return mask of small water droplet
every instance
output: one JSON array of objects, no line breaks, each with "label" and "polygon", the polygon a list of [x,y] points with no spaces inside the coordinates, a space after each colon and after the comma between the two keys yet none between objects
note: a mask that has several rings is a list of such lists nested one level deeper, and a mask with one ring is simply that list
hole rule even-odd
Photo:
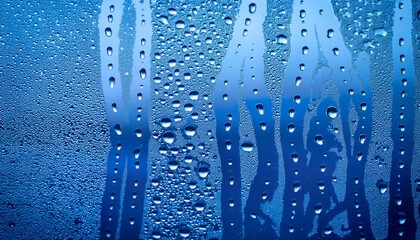
[{"label": "small water droplet", "polygon": [[334,35],[334,30],[332,29],[328,29],[327,32],[327,36],[328,38],[332,38]]},{"label": "small water droplet", "polygon": [[296,182],[293,184],[293,188],[294,192],[296,192],[300,191],[301,187],[301,186],[300,182]]}]

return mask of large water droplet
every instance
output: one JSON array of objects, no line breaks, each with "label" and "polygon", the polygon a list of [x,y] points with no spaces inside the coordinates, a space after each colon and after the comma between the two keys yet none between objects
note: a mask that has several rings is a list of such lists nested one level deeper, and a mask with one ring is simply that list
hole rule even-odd
[{"label": "large water droplet", "polygon": [[314,139],[315,141],[318,145],[323,145],[323,137],[321,135],[317,135],[317,137],[316,135]]},{"label": "large water droplet", "polygon": [[199,177],[204,178],[206,178],[209,174],[210,170],[210,166],[209,164],[205,162],[201,162],[198,167],[197,170],[197,174],[198,172]]},{"label": "large water droplet", "polygon": [[282,34],[281,34],[277,36],[276,37],[276,42],[279,44],[287,44],[288,42],[288,40],[286,36]]},{"label": "large water droplet", "polygon": [[253,150],[254,144],[252,142],[248,141],[247,141],[243,143],[242,142],[241,149],[246,152],[251,152]]},{"label": "large water droplet", "polygon": [[186,226],[181,226],[179,229],[179,233],[181,237],[186,238],[190,236],[190,228]]},{"label": "large water droplet", "polygon": [[177,21],[175,27],[178,29],[184,29],[185,28],[185,24],[182,20],[178,20],[180,21]]},{"label": "large water droplet", "polygon": [[171,131],[166,131],[163,135],[163,141],[169,144],[172,144],[175,140],[175,134]]},{"label": "large water droplet", "polygon": [[255,3],[251,3],[250,5],[249,3],[249,12],[252,14],[256,12],[256,9],[257,7]]},{"label": "large water droplet", "polygon": [[112,32],[111,28],[107,27],[105,30],[105,34],[107,37],[111,37],[112,36]]},{"label": "large water droplet", "polygon": [[386,182],[383,180],[381,179],[377,181],[376,185],[378,188],[381,194],[384,194],[387,190],[388,186]]},{"label": "large water droplet", "polygon": [[194,126],[188,125],[190,126],[186,126],[184,129],[185,134],[189,137],[191,137],[195,135],[196,133],[196,128]]},{"label": "large water droplet", "polygon": [[332,119],[336,118],[338,116],[338,112],[336,108],[331,106],[331,108],[330,106],[327,110],[327,116]]}]

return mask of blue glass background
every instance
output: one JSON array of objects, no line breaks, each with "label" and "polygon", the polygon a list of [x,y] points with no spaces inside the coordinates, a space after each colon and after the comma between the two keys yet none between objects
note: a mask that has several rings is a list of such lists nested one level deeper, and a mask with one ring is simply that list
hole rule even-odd
[{"label": "blue glass background", "polygon": [[[419,123],[419,63],[420,1],[396,1],[156,1],[149,2],[121,1],[43,1],[1,1],[0,6],[0,158],[1,163],[0,202],[0,239],[179,239],[257,239],[303,239],[307,238],[346,239],[412,239],[419,238],[420,204]],[[327,109],[336,109],[338,116],[328,116]],[[112,46],[112,55],[108,56],[108,46]],[[106,27],[112,28],[112,35],[106,32]],[[112,89],[110,77],[115,77]]]}]

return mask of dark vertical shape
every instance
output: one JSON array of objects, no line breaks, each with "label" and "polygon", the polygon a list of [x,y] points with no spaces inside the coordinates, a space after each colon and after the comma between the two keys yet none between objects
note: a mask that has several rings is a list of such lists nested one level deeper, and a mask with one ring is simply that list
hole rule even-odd
[{"label": "dark vertical shape", "polygon": [[123,172],[125,166],[126,157],[124,151],[117,150],[118,143],[112,141],[113,146],[109,153],[107,164],[107,176],[105,184],[105,189],[102,201],[101,212],[101,220],[100,235],[100,239],[116,239],[116,235],[119,219],[121,195],[121,184]]},{"label": "dark vertical shape", "polygon": [[[349,75],[353,82],[347,85],[348,89],[343,88],[342,92],[348,92],[348,94],[344,94],[340,96],[340,109],[343,127],[343,132],[347,155],[347,169],[346,192],[344,203],[347,210],[347,215],[350,233],[345,239],[353,239],[357,238],[372,239],[374,238],[371,228],[371,224],[369,204],[366,198],[364,178],[370,140],[371,142],[372,122],[372,95],[370,87],[370,60],[366,53],[361,53],[357,60],[357,68],[358,72],[352,72],[353,76]],[[352,134],[350,130],[350,125],[355,123],[349,120],[350,110],[353,106],[358,118],[355,132]]]},{"label": "dark vertical shape", "polygon": [[148,146],[150,137],[149,124],[150,88],[151,64],[152,36],[152,29],[150,1],[135,1],[133,2],[136,13],[136,24],[135,41],[133,51],[132,79],[129,96],[129,125],[127,141],[130,149],[127,153],[127,175],[121,223],[120,238],[129,240],[132,239],[138,239],[144,222],[144,203],[147,178],[148,154]]},{"label": "dark vertical shape", "polygon": [[415,239],[416,235],[417,227],[414,215],[414,206],[411,181],[411,167],[413,160],[413,153],[414,141],[413,137],[414,129],[415,97],[416,79],[414,71],[413,49],[412,42],[412,5],[411,1],[395,1],[394,20],[392,44],[394,73],[392,85],[393,92],[392,117],[392,127],[391,132],[393,143],[391,170],[389,189],[390,199],[389,197],[388,220],[389,226],[387,239]]},{"label": "dark vertical shape", "polygon": [[[323,9],[323,12],[318,14],[317,21],[317,33],[321,51],[325,57],[332,72],[332,78],[336,83],[340,94],[339,105],[339,111],[342,122],[342,129],[346,151],[347,169],[346,192],[344,202],[339,204],[335,207],[339,212],[347,210],[348,224],[351,232],[348,238],[353,239],[357,238],[372,239],[374,238],[371,228],[371,224],[369,204],[366,198],[364,179],[369,147],[371,141],[372,125],[372,96],[370,84],[370,57],[365,53],[360,53],[355,62],[352,60],[352,56],[349,50],[345,44],[344,38],[341,33],[339,21],[335,15],[330,2],[327,1],[318,2],[311,8],[318,9]],[[332,209],[330,217],[332,218],[339,213]],[[353,133],[351,130],[352,125],[357,127]]]},{"label": "dark vertical shape", "polygon": [[[243,237],[242,230],[242,203],[241,184],[242,180],[241,175],[241,166],[239,150],[239,140],[240,142],[239,129],[240,117],[239,108],[238,83],[241,78],[241,69],[243,58],[233,60],[228,57],[235,57],[235,51],[237,51],[237,45],[230,44],[228,51],[222,65],[222,69],[216,79],[216,85],[214,93],[214,108],[216,120],[216,133],[218,149],[221,162],[222,179],[221,202],[223,233],[223,239],[240,239]],[[235,24],[234,37],[237,30],[237,24]]]},{"label": "dark vertical shape", "polygon": [[[348,222],[351,233],[348,238],[358,238],[373,239],[373,234],[371,230],[369,206],[365,194],[364,177],[368,151],[371,138],[371,97],[369,78],[369,56],[363,53],[357,58],[358,69],[354,70],[351,53],[345,46],[338,19],[334,14],[330,1],[294,1],[291,31],[291,57],[287,65],[283,87],[283,102],[281,114],[281,137],[285,164],[286,180],[284,199],[284,208],[281,229],[282,236],[286,239],[302,239],[308,236],[313,227],[312,223],[304,222],[313,219],[311,206],[308,206],[306,213],[311,219],[304,219],[304,213],[303,198],[315,176],[308,175],[312,166],[306,166],[306,150],[303,143],[304,139],[303,125],[311,91],[308,84],[314,80],[314,85],[319,84],[315,78],[318,64],[327,64],[331,71],[331,79],[335,81],[340,95],[339,102],[339,112],[343,125],[342,129],[347,156],[347,177],[346,196],[344,202],[338,203],[330,211],[320,215],[318,230],[318,234],[322,235],[321,231],[327,226],[328,222],[340,213],[347,210]],[[291,134],[286,128],[292,124],[297,128]],[[312,197],[310,204],[316,204],[318,197]],[[356,129],[352,134],[350,125],[356,125]],[[357,114],[357,119],[349,118]],[[324,58],[317,58],[320,54]],[[315,150],[307,149],[311,152]]]},{"label": "dark vertical shape", "polygon": [[101,6],[101,12],[99,19],[100,52],[101,60],[101,80],[103,93],[105,98],[106,110],[110,127],[110,132],[112,148],[110,151],[107,162],[107,173],[105,189],[102,203],[101,214],[100,239],[117,239],[116,233],[118,229],[121,199],[121,190],[123,175],[126,163],[126,153],[129,148],[125,139],[128,134],[127,127],[128,123],[125,117],[125,109],[122,94],[122,87],[120,79],[119,64],[119,31],[122,13],[122,4],[113,3],[112,1],[105,0]]},{"label": "dark vertical shape", "polygon": [[[215,107],[217,123],[217,132],[216,130],[218,147],[221,160],[222,176],[222,191],[221,196],[222,212],[223,234],[223,239],[242,239],[242,219],[241,182],[240,162],[239,147],[239,115],[237,99],[232,99],[232,102],[228,103],[223,103],[219,100],[215,100]],[[229,125],[230,130],[226,131],[226,125]]]},{"label": "dark vertical shape", "polygon": [[269,213],[263,211],[263,204],[270,204],[278,185],[278,153],[275,145],[274,130],[275,125],[272,110],[272,102],[265,85],[264,63],[265,41],[263,30],[263,24],[265,20],[267,9],[267,5],[265,1],[255,2],[255,10],[252,10],[253,2],[244,2],[245,6],[249,9],[244,15],[250,19],[250,23],[245,22],[244,27],[247,31],[246,36],[242,37],[241,44],[243,49],[241,51],[245,58],[243,77],[244,82],[241,93],[248,111],[250,115],[255,136],[258,153],[258,159],[256,175],[251,183],[248,196],[244,210],[244,235],[245,239],[254,239],[259,238],[270,239],[274,239],[278,238],[275,229],[275,225]]},{"label": "dark vertical shape", "polygon": [[333,132],[333,126],[331,122],[333,118],[336,118],[335,112],[337,108],[335,102],[326,97],[320,104],[317,109],[317,116],[313,117],[310,122],[310,127],[307,140],[307,147],[310,157],[308,164],[307,176],[307,189],[309,193],[309,202],[305,214],[306,223],[304,224],[305,233],[311,232],[313,228],[313,222],[316,216],[320,216],[316,219],[318,224],[316,237],[332,237],[330,236],[325,236],[324,232],[328,226],[328,222],[323,221],[325,213],[331,209],[332,203],[338,204],[338,200],[333,185],[333,174],[336,168],[338,161],[341,160],[337,153],[342,151],[342,146]]},{"label": "dark vertical shape", "polygon": [[[258,150],[258,163],[256,175],[251,184],[250,191],[244,211],[244,215],[245,239],[255,239],[259,237],[265,239],[276,239],[275,226],[272,219],[262,211],[261,205],[272,201],[276,189],[278,185],[278,154],[275,146],[274,135],[274,122],[272,112],[272,104],[270,99],[262,99],[260,100],[250,100],[246,101],[247,108],[250,112]],[[264,110],[263,114],[258,108],[263,106]]]},{"label": "dark vertical shape", "polygon": [[[282,88],[282,102],[280,120],[280,137],[282,146],[285,177],[285,186],[283,198],[283,213],[280,228],[280,234],[282,239],[305,239],[308,235],[304,231],[305,218],[304,196],[307,191],[306,180],[307,158],[306,156],[304,126],[305,118],[310,98],[310,84],[319,59],[319,53],[317,43],[313,13],[310,8],[300,1],[294,1],[292,18],[291,23],[291,34],[290,38],[291,50],[290,57],[285,72]],[[289,131],[289,127],[294,125],[294,131]],[[307,35],[300,34],[306,29]]]},{"label": "dark vertical shape", "polygon": [[[272,103],[265,86],[264,75],[264,44],[263,23],[265,19],[267,9],[266,2],[243,1],[235,23],[233,36],[223,63],[221,72],[216,80],[215,105],[217,124],[217,135],[219,151],[222,162],[222,207],[223,239],[239,239],[243,238],[242,231],[244,227],[245,239],[254,239],[259,236],[268,239],[277,239],[272,219],[262,211],[262,204],[271,202],[278,184],[278,156],[274,139],[274,123],[272,111]],[[256,175],[252,182],[244,212],[244,226],[242,220],[240,159],[239,108],[239,99],[242,98],[250,114],[258,151],[258,165]]]}]

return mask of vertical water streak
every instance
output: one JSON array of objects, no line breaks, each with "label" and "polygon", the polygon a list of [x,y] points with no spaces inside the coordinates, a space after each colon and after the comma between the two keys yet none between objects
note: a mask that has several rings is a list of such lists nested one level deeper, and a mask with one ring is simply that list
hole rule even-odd
[{"label": "vertical water streak", "polygon": [[272,220],[261,210],[261,205],[271,201],[278,183],[278,155],[275,147],[274,136],[274,125],[271,100],[265,87],[263,56],[265,48],[261,43],[264,39],[262,28],[266,13],[266,2],[243,1],[235,22],[233,36],[222,64],[222,69],[216,80],[215,109],[217,124],[217,136],[219,151],[222,163],[222,205],[223,239],[237,239],[242,238],[242,219],[240,158],[239,111],[239,98],[243,99],[252,119],[253,126],[257,141],[258,155],[258,164],[257,175],[253,180],[245,210],[245,238],[252,238],[256,235],[270,237],[276,237]]},{"label": "vertical water streak", "polygon": [[[291,57],[287,65],[283,87],[283,103],[281,113],[281,136],[285,161],[286,182],[284,198],[285,210],[283,215],[281,228],[282,236],[288,239],[298,239],[307,237],[313,227],[311,223],[304,220],[304,215],[314,210],[316,200],[309,200],[313,207],[308,206],[306,213],[304,213],[303,199],[309,188],[308,184],[313,180],[309,174],[307,178],[301,176],[307,171],[312,171],[306,167],[306,152],[313,150],[310,143],[305,150],[303,125],[310,97],[309,82],[316,81],[316,72],[320,71],[317,65],[326,64],[331,70],[331,79],[336,83],[339,93],[339,112],[342,122],[342,128],[347,156],[347,177],[346,196],[344,201],[335,205],[332,209],[324,209],[319,213],[318,228],[318,236],[323,236],[327,229],[328,222],[341,212],[347,210],[350,233],[350,238],[373,238],[370,223],[369,207],[365,196],[364,183],[364,172],[371,133],[371,95],[369,81],[369,70],[370,60],[368,55],[363,53],[358,56],[357,62],[360,67],[357,72],[353,67],[351,54],[345,45],[341,34],[339,22],[334,14],[330,1],[309,2],[295,1],[293,8],[291,35]],[[291,124],[298,127],[291,133],[285,130]],[[356,123],[356,129],[352,132],[350,124]],[[317,140],[308,138],[308,142]],[[356,119],[350,119],[351,114],[353,118],[357,115]],[[317,198],[312,193],[313,198]]]},{"label": "vertical water streak", "polygon": [[126,162],[126,152],[128,147],[125,139],[128,134],[127,130],[128,122],[125,116],[125,111],[119,67],[119,31],[122,14],[122,2],[113,3],[111,0],[106,0],[102,2],[99,20],[100,52],[101,62],[101,79],[102,87],[105,98],[106,110],[110,127],[110,131],[112,148],[109,153],[107,164],[107,176],[101,211],[101,216],[100,239],[116,239],[120,210],[120,201],[122,178]]},{"label": "vertical water streak", "polygon": [[[336,82],[340,94],[339,105],[339,111],[342,121],[342,128],[347,156],[347,170],[346,193],[344,202],[337,207],[344,211],[343,206],[347,210],[347,214],[350,233],[349,238],[362,238],[373,239],[373,234],[371,228],[369,206],[366,198],[364,180],[365,170],[372,130],[372,97],[370,83],[370,57],[365,53],[361,53],[356,60],[357,65],[352,64],[352,57],[344,42],[340,29],[339,22],[329,2],[325,1],[309,6],[313,9],[322,9],[322,15],[319,11],[317,22],[318,39],[320,43],[320,48],[327,60],[332,70],[332,77]],[[355,123],[356,128],[352,133],[351,126]],[[356,112],[357,118],[352,120],[355,116],[351,112]],[[334,32],[332,36],[328,33]]]},{"label": "vertical water streak", "polygon": [[129,96],[129,126],[127,136],[129,147],[129,151],[127,154],[127,177],[125,189],[124,202],[121,221],[120,239],[137,239],[142,228],[143,220],[145,193],[147,179],[148,153],[148,145],[150,137],[149,126],[150,85],[151,67],[152,33],[152,24],[150,4],[148,0],[142,1],[134,0],[134,6],[136,14],[135,29],[135,39],[133,52],[132,79]]},{"label": "vertical water streak", "polygon": [[[237,19],[237,23],[242,25],[247,32],[240,42],[245,60],[244,64],[243,85],[241,91],[243,99],[251,117],[258,153],[258,162],[256,175],[251,184],[248,197],[244,211],[244,234],[245,239],[254,239],[258,237],[266,239],[274,239],[278,237],[275,230],[275,226],[271,216],[263,211],[262,206],[271,202],[278,185],[278,153],[275,145],[274,130],[274,122],[272,110],[272,102],[265,85],[264,62],[265,42],[263,30],[263,24],[265,20],[267,9],[266,1],[260,1],[253,3],[244,2],[248,8],[248,12],[243,15],[245,15],[245,21],[241,22],[241,18]],[[253,4],[255,4],[256,11],[252,10]]]},{"label": "vertical water streak", "polygon": [[416,236],[417,227],[414,215],[414,211],[411,178],[411,168],[413,160],[413,155],[414,139],[413,139],[415,116],[415,97],[416,79],[414,71],[414,65],[412,39],[412,5],[411,1],[395,1],[392,45],[393,63],[394,72],[392,86],[393,91],[392,116],[392,127],[391,132],[393,143],[392,160],[389,187],[389,195],[388,220],[389,226],[387,239],[414,239]]},{"label": "vertical water streak", "polygon": [[[308,8],[300,1],[294,1],[290,35],[291,51],[285,72],[282,88],[282,102],[280,120],[280,135],[283,152],[285,176],[285,186],[283,199],[284,207],[280,230],[281,237],[285,239],[303,239],[308,235],[304,231],[303,224],[305,223],[304,214],[304,196],[307,187],[305,182],[306,176],[306,165],[307,161],[304,136],[305,136],[303,127],[311,93],[310,84],[319,59],[319,55],[315,30],[314,18]],[[289,126],[294,126],[294,131],[289,131]],[[306,31],[306,35],[301,33]]]}]

